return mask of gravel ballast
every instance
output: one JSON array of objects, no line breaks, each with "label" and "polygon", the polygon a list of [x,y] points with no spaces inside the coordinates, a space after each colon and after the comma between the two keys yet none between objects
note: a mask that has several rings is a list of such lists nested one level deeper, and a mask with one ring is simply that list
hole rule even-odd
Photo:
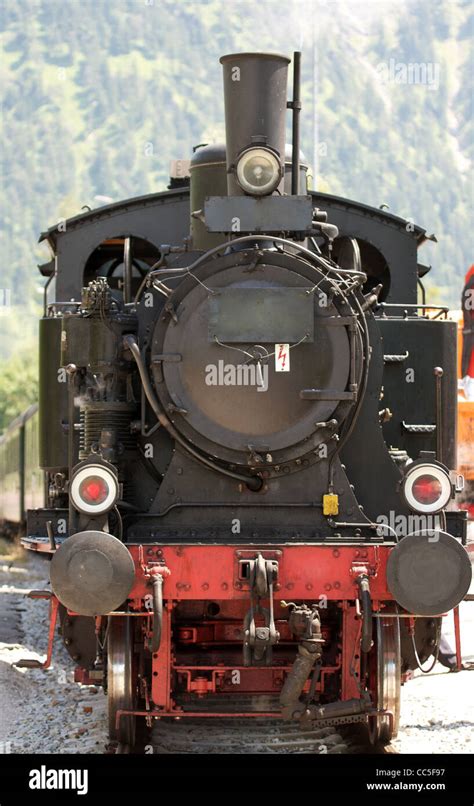
[{"label": "gravel ballast", "polygon": [[[26,589],[48,589],[48,562],[29,553],[25,558],[0,566],[0,613],[13,608],[20,613],[16,641],[9,632],[8,640],[0,644],[0,752],[23,753],[104,753],[107,745],[107,717],[106,698],[100,688],[74,683],[73,663],[59,637],[55,639],[52,667],[46,671],[15,668],[12,664],[20,658],[44,659],[47,643],[49,603],[44,600],[32,600],[22,597]],[[434,669],[428,676],[416,671],[414,679],[407,682],[402,689],[401,728],[393,747],[400,753],[474,753],[474,716],[473,701],[474,671],[450,673],[437,663]],[[461,624],[464,661],[474,661],[474,602],[461,605]],[[447,619],[445,630],[454,648],[451,613]]]}]

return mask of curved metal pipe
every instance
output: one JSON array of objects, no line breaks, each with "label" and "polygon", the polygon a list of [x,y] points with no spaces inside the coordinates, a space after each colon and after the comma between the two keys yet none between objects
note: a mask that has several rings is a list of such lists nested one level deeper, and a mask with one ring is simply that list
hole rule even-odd
[{"label": "curved metal pipe", "polygon": [[153,609],[154,614],[153,623],[153,629],[151,645],[152,654],[158,652],[161,642],[163,613],[163,580],[162,575],[158,574],[154,577],[152,585]]},{"label": "curved metal pipe", "polygon": [[293,717],[293,712],[301,708],[301,704],[299,700],[305,685],[316,663],[320,659],[321,655],[318,645],[312,646],[310,650],[302,642],[298,647],[298,653],[291,669],[286,678],[280,694],[279,702],[281,707],[284,711],[284,716],[289,718]]},{"label": "curved metal pipe", "polygon": [[240,236],[231,240],[226,241],[202,254],[192,263],[188,267],[183,267],[164,269],[157,269],[154,271],[150,271],[147,277],[153,276],[155,274],[168,273],[173,276],[185,275],[196,268],[202,263],[207,261],[211,257],[224,249],[228,249],[238,244],[259,241],[269,241],[296,248],[298,253],[304,254],[307,258],[316,262],[326,270],[344,276],[358,277],[361,283],[367,281],[367,275],[363,272],[355,270],[342,269],[337,266],[332,266],[323,258],[305,247],[287,239],[277,236],[253,234],[252,235]]},{"label": "curved metal pipe", "polygon": [[253,476],[236,473],[220,466],[205,457],[193,448],[182,438],[160,406],[152,388],[151,383],[136,340],[133,335],[126,335],[124,338],[124,344],[130,351],[137,365],[144,391],[149,403],[161,425],[165,428],[175,441],[179,443],[185,450],[197,460],[211,469],[247,484],[252,490],[257,491],[262,487],[262,479],[258,476]]}]

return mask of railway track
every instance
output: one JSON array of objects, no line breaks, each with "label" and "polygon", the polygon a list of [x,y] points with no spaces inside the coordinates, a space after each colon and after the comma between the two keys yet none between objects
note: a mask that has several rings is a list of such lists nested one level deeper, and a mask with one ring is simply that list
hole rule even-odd
[{"label": "railway track", "polygon": [[[185,710],[202,711],[203,716],[154,719],[150,728],[146,728],[144,720],[137,722],[136,740],[134,747],[123,744],[115,749],[120,753],[151,753],[159,755],[180,754],[286,754],[379,754],[387,752],[386,748],[370,744],[364,716],[360,716],[358,722],[354,722],[354,717],[341,717],[327,718],[319,724],[312,722],[283,721],[280,717],[278,697],[265,695],[231,695],[221,694],[214,698],[210,695],[202,700],[193,700],[192,704],[182,697],[177,705]],[[239,716],[253,711],[274,713],[276,717]],[[230,716],[218,716],[211,713],[226,711]]]},{"label": "railway track", "polygon": [[[316,726],[287,723],[274,719],[244,718],[211,718],[202,716],[191,719],[162,719],[154,721],[152,729],[147,729],[143,720],[137,724],[137,743],[132,747],[125,743],[109,746],[107,753],[127,754],[151,752],[158,755],[177,754],[302,754],[352,754],[397,752],[390,746],[373,748],[368,743],[363,724],[344,724],[344,718],[339,718],[336,725]],[[3,596],[2,617],[0,620],[0,640],[10,644],[21,643],[25,640],[20,617],[24,604],[24,590],[20,587]],[[226,710],[233,708],[241,711],[250,710],[252,698],[242,696],[237,700],[233,697],[226,701]],[[26,574],[26,569],[21,568],[14,571],[8,567],[8,580],[12,589]],[[259,700],[259,710],[273,710],[276,704],[271,700]],[[194,708],[204,708],[204,703],[194,703]]]},{"label": "railway track", "polygon": [[115,749],[116,754],[138,753],[152,750],[156,755],[181,754],[317,754],[394,754],[398,752],[390,745],[370,746],[363,724],[320,727],[282,724],[278,721],[258,719],[195,718],[191,720],[178,721],[165,719],[156,721],[148,734],[147,742],[141,742],[132,748],[128,745],[118,744]]}]

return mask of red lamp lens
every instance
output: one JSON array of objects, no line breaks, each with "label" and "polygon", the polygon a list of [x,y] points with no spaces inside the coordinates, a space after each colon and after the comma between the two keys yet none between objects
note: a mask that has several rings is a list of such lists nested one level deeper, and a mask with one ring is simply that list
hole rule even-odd
[{"label": "red lamp lens", "polygon": [[81,483],[79,487],[79,494],[82,500],[87,504],[96,505],[103,503],[106,499],[109,493],[109,487],[106,481],[101,476],[87,476]]},{"label": "red lamp lens", "polygon": [[414,499],[419,503],[425,505],[435,504],[442,494],[442,485],[438,478],[430,474],[424,474],[417,478],[413,484],[411,489]]}]

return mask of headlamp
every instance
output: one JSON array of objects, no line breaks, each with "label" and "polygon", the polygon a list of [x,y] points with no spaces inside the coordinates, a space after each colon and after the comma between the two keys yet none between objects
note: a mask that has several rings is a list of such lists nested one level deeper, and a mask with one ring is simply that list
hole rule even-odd
[{"label": "headlamp", "polygon": [[448,474],[440,465],[422,462],[410,465],[402,482],[402,491],[406,502],[411,509],[416,512],[429,514],[438,512],[445,508],[452,496],[452,485]]},{"label": "headlamp", "polygon": [[114,506],[118,497],[118,482],[116,476],[109,470],[100,465],[89,464],[79,470],[73,475],[70,488],[70,494],[73,505],[80,512],[90,514],[101,514],[106,512]]},{"label": "headlamp", "polygon": [[252,195],[266,195],[271,193],[276,189],[282,178],[282,167],[275,153],[269,149],[261,147],[247,149],[239,158],[237,162],[236,171],[237,179],[240,185],[245,192]]}]

